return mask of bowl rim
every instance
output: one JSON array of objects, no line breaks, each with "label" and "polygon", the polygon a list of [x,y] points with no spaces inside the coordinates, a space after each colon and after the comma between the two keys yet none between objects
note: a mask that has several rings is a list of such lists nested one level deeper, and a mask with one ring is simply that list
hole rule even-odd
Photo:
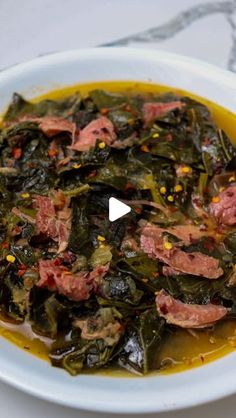
[{"label": "bowl rim", "polygon": [[36,57],[32,59],[15,64],[0,70],[0,78],[13,76],[23,71],[32,69],[38,65],[44,66],[46,64],[61,62],[65,60],[75,59],[75,57],[84,58],[99,58],[102,54],[106,55],[109,51],[109,57],[113,58],[122,55],[131,58],[134,56],[138,56],[144,59],[151,59],[158,58],[158,61],[166,61],[170,60],[177,63],[181,62],[181,64],[186,66],[195,70],[196,67],[211,71],[213,77],[221,77],[221,82],[225,82],[229,86],[231,82],[235,82],[235,73],[229,70],[217,66],[208,62],[182,54],[178,54],[173,52],[169,52],[157,49],[145,48],[145,49],[130,47],[102,47],[96,47],[76,49],[72,49],[63,51],[53,52]]},{"label": "bowl rim", "polygon": [[[38,57],[26,62],[15,65],[0,72],[0,86],[9,79],[22,75],[28,72],[33,72],[37,67],[46,68],[51,64],[58,65],[65,61],[73,63],[76,60],[96,59],[101,60],[106,56],[112,59],[121,57],[126,58],[138,57],[143,60],[150,60],[180,66],[190,72],[205,74],[205,78],[213,80],[228,89],[232,89],[236,91],[236,75],[227,70],[222,69],[211,64],[196,59],[181,55],[157,50],[132,48],[126,47],[98,47],[58,52]],[[69,398],[64,399],[55,393],[44,391],[42,387],[35,385],[30,381],[22,381],[13,373],[8,373],[0,367],[0,379],[5,382],[27,393],[42,399],[63,405],[74,407],[84,410],[104,412],[123,413],[141,413],[164,412],[187,408],[216,400],[231,395],[236,392],[236,375],[234,379],[229,370],[225,373],[225,377],[224,385],[221,384],[219,389],[212,392],[204,391],[200,396],[197,394],[192,394],[184,399],[180,399],[176,402],[167,404],[157,403],[154,397],[152,404],[145,404],[145,399],[143,402],[135,404],[134,399],[129,403],[119,401],[115,404],[106,400],[100,402],[91,398],[89,400],[84,398],[73,400]],[[144,377],[147,381],[151,381],[153,377]],[[0,355],[0,366],[3,361]],[[221,361],[221,359],[212,362],[215,363]],[[209,367],[204,365],[203,369]],[[236,352],[235,354],[235,363],[236,361]]]}]

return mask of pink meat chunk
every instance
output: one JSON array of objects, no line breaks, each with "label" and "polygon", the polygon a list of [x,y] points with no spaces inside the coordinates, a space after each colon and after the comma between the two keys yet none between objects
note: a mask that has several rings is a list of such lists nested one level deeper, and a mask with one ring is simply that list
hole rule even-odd
[{"label": "pink meat chunk", "polygon": [[144,121],[146,126],[148,126],[150,122],[154,121],[157,118],[163,116],[167,113],[173,110],[177,109],[181,109],[184,105],[185,104],[180,101],[173,101],[168,103],[162,102],[148,102],[144,104],[143,109]]},{"label": "pink meat chunk", "polygon": [[39,260],[39,272],[40,278],[37,284],[38,287],[45,287],[52,291],[56,291],[72,300],[77,301],[87,300],[90,296],[92,292],[96,292],[99,285],[100,281],[105,275],[109,269],[109,265],[97,267],[93,271],[89,272],[81,272],[74,274],[70,272],[64,267],[56,264],[55,260]]},{"label": "pink meat chunk", "polygon": [[164,244],[164,240],[162,237],[163,230],[158,231],[155,226],[154,229],[149,225],[148,225],[142,229],[142,231],[140,240],[141,248],[150,258],[158,259],[163,262],[176,271],[183,273],[205,277],[211,279],[217,279],[223,274],[223,270],[219,265],[219,261],[216,259],[200,252],[193,252],[189,253],[185,252],[178,247],[178,243],[169,250],[165,249]]},{"label": "pink meat chunk", "polygon": [[217,221],[220,225],[231,226],[236,225],[236,185],[232,185],[223,191],[219,193],[219,201],[215,203],[212,202],[209,207],[210,213]]},{"label": "pink meat chunk", "polygon": [[143,230],[144,232],[145,230],[145,235],[150,236],[156,239],[160,238],[163,233],[166,232],[174,236],[180,240],[184,245],[189,245],[197,241],[203,237],[208,235],[207,231],[201,231],[198,226],[188,224],[184,225],[177,225],[172,227],[166,228],[162,228],[155,225],[149,224],[147,224]]},{"label": "pink meat chunk", "polygon": [[95,146],[97,140],[104,141],[107,145],[111,145],[116,139],[116,134],[114,130],[114,127],[111,121],[105,116],[102,116],[97,119],[90,122],[85,128],[81,130],[78,137],[76,141],[72,144],[71,149],[78,151],[88,151],[90,148]]},{"label": "pink meat chunk", "polygon": [[54,193],[54,201],[51,197],[36,195],[35,197],[34,204],[37,210],[36,219],[36,226],[39,232],[46,235],[58,243],[59,247],[57,252],[62,252],[67,248],[71,227],[72,211],[69,207],[70,200],[64,196],[63,192],[59,191]]},{"label": "pink meat chunk", "polygon": [[32,116],[24,116],[19,120],[21,121],[25,121],[25,120],[38,123],[40,128],[46,136],[50,138],[59,134],[63,132],[66,132],[72,135],[72,138],[74,138],[76,130],[76,126],[75,123],[69,121],[63,118],[54,116],[36,117]]},{"label": "pink meat chunk", "polygon": [[188,304],[184,303],[179,300],[175,299],[171,296],[165,291],[161,290],[156,297],[156,302],[157,310],[160,316],[166,319],[167,323],[175,325],[184,328],[201,328],[208,327],[212,325],[226,316],[228,309],[220,305],[215,305],[211,303],[204,305],[192,304]]}]

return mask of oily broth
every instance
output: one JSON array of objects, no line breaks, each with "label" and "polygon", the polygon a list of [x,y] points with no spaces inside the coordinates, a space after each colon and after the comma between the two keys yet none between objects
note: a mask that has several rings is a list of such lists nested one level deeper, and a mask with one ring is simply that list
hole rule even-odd
[{"label": "oily broth", "polygon": [[[190,368],[196,367],[214,360],[223,356],[233,351],[236,346],[236,320],[227,319],[216,325],[213,329],[190,332],[183,329],[176,329],[171,333],[166,336],[155,358],[153,366],[158,368],[161,367],[164,373],[170,373],[183,371]],[[236,143],[236,116],[231,112],[214,103],[185,91],[171,88],[166,86],[153,85],[149,83],[131,82],[101,82],[77,85],[55,90],[44,95],[36,97],[33,101],[35,102],[45,99],[57,99],[65,97],[79,90],[84,97],[90,90],[97,88],[107,89],[112,92],[121,92],[126,94],[137,93],[162,93],[170,91],[185,95],[197,100],[203,103],[209,107],[218,126],[224,129],[234,143]],[[7,319],[0,316],[0,335],[24,350],[44,360],[48,360],[48,356],[53,340],[34,333],[29,323],[19,324],[15,324]],[[132,376],[130,373],[119,370],[114,370],[110,369],[98,373],[110,376]]]},{"label": "oily broth", "polygon": [[5,338],[12,343],[16,344],[19,347],[44,360],[49,361],[48,355],[50,350],[50,347],[53,341],[52,339],[45,337],[39,335],[34,333],[29,323],[26,322],[22,324],[15,324],[14,322],[10,322],[9,318],[4,318],[2,315],[0,318],[0,335]]}]

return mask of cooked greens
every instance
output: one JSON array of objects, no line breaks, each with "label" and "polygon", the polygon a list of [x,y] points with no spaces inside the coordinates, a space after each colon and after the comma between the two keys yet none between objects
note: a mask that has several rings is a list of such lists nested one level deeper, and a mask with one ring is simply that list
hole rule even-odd
[{"label": "cooked greens", "polygon": [[[236,309],[236,176],[236,150],[225,133],[217,127],[207,107],[192,99],[172,93],[162,94],[118,94],[98,89],[92,91],[85,97],[77,93],[59,100],[44,100],[32,104],[15,92],[3,120],[0,136],[0,306],[2,319],[19,324],[27,322],[36,334],[48,337],[51,341],[49,357],[53,366],[65,368],[72,376],[91,369],[123,368],[140,376],[159,368],[158,354],[165,339],[179,328],[213,328],[216,322],[235,315]],[[108,222],[109,197],[114,197],[133,207],[131,213],[113,222]]]}]

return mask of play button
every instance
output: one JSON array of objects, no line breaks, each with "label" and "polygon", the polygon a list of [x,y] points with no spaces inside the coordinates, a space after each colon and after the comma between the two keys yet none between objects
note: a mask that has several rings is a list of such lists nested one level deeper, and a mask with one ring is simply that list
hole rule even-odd
[{"label": "play button", "polygon": [[131,211],[131,208],[127,205],[115,198],[111,197],[110,199],[109,197],[109,221],[111,222],[115,221],[123,216],[127,214]]}]

